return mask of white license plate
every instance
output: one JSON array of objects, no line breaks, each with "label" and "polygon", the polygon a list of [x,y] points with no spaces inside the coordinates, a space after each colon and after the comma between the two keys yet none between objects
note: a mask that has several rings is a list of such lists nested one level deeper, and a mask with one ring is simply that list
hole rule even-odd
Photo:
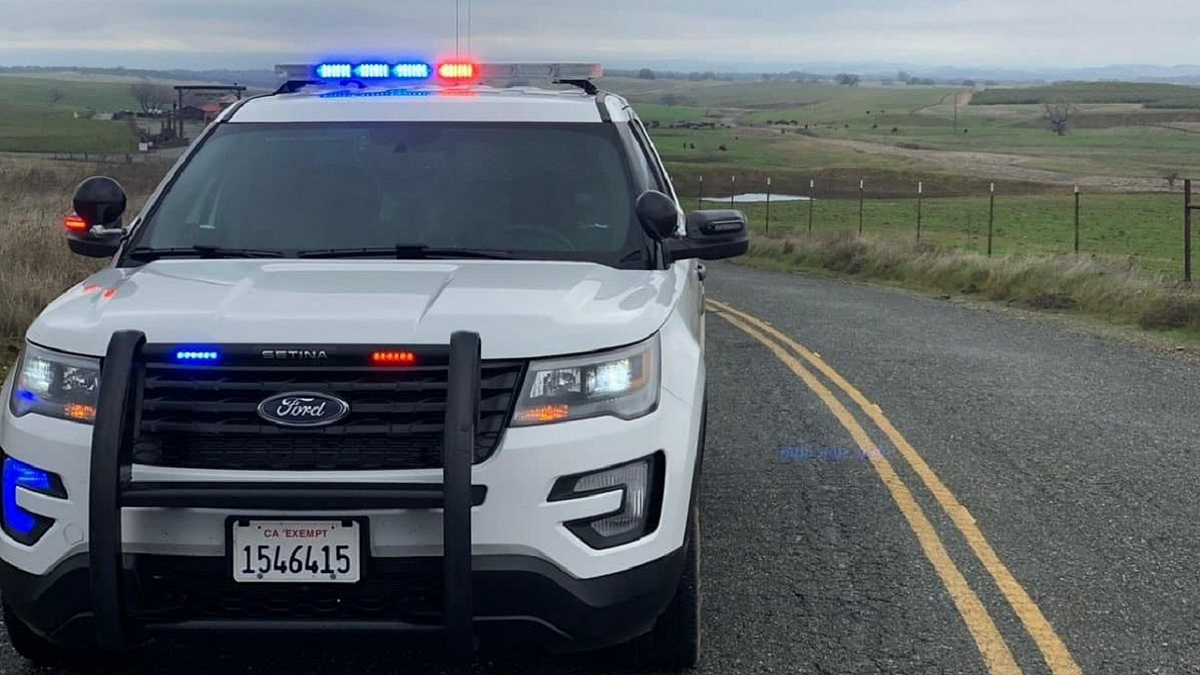
[{"label": "white license plate", "polygon": [[353,522],[315,520],[311,521],[290,521],[236,520],[232,522],[232,571],[235,582],[248,583],[356,583],[360,580],[361,557],[360,550],[361,544],[359,523]]}]

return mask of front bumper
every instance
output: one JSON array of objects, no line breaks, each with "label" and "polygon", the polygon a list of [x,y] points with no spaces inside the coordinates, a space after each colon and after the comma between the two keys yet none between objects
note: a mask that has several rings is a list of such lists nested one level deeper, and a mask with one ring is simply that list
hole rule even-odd
[{"label": "front bumper", "polygon": [[[28,547],[0,534],[0,583],[5,599],[36,631],[68,644],[90,644],[111,620],[93,621],[94,607],[111,618],[114,609],[97,602],[97,587],[120,588],[109,595],[125,625],[124,642],[158,631],[249,630],[442,630],[450,613],[396,611],[385,617],[241,618],[169,611],[154,604],[161,594],[138,595],[149,588],[147,568],[209,568],[208,575],[225,580],[227,517],[362,517],[369,521],[370,539],[364,564],[377,566],[386,580],[390,570],[443,570],[443,560],[453,557],[444,525],[443,471],[297,472],[190,470],[131,465],[114,509],[93,509],[95,490],[87,457],[95,457],[91,427],[31,415],[0,424],[0,444],[9,455],[60,475],[67,490],[66,500],[18,489],[17,504],[55,522],[37,543]],[[473,508],[461,511],[469,523],[468,573],[475,596],[474,625],[485,633],[518,628],[538,633],[550,643],[583,648],[615,643],[646,631],[669,600],[678,579],[700,429],[697,406],[664,390],[657,412],[638,420],[590,419],[538,428],[510,429],[496,452],[486,461],[470,468],[464,480]],[[565,527],[564,523],[612,512],[621,505],[621,493],[605,493],[567,501],[547,500],[558,478],[638,459],[657,452],[664,457],[659,527],[639,541],[605,550],[593,550]],[[184,484],[212,498],[211,488],[233,484],[332,488],[337,484],[434,495],[425,504],[398,500],[387,506],[351,500],[327,504],[296,499],[229,504],[194,502],[180,495]],[[120,539],[97,546],[94,514],[112,512]],[[108,550],[108,571],[93,565],[100,547]]]},{"label": "front bumper", "polygon": [[[369,589],[391,586],[387,594],[374,596],[370,607],[352,605],[357,592],[336,588],[298,585],[285,591],[302,595],[311,591],[350,594],[346,603],[327,596],[312,601],[298,612],[293,604],[273,612],[268,601],[249,612],[227,593],[217,577],[224,579],[228,572],[225,558],[129,556],[124,574],[130,643],[162,635],[305,633],[326,634],[383,632],[415,636],[443,631],[436,590],[440,564],[431,558],[373,560],[363,582],[376,581]],[[683,549],[626,571],[591,579],[576,579],[544,560],[527,556],[485,556],[475,558],[472,582],[474,601],[474,631],[483,641],[507,644],[534,643],[561,650],[586,650],[622,643],[649,630],[672,598],[684,565]],[[70,557],[44,575],[30,575],[0,560],[0,593],[22,621],[39,634],[61,645],[84,648],[95,646],[96,631],[91,604],[88,557],[82,554]],[[423,584],[428,595],[387,611],[389,618],[380,619],[379,603],[420,593]]]}]

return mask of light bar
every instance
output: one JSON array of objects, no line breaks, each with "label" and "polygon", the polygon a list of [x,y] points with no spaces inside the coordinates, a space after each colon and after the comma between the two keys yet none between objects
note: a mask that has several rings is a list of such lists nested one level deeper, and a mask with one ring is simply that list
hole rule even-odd
[{"label": "light bar", "polygon": [[453,84],[515,80],[541,81],[594,80],[603,77],[603,66],[593,63],[480,63],[456,60],[439,63],[435,68],[428,63],[417,61],[391,62],[383,61],[353,62],[327,62],[315,64],[288,64],[276,66],[276,73],[281,81],[338,81],[345,80],[406,81],[412,83],[431,81]]},{"label": "light bar", "polygon": [[480,80],[510,80],[514,79],[559,81],[564,80],[595,80],[603,77],[603,66],[598,63],[484,63],[480,64]]}]

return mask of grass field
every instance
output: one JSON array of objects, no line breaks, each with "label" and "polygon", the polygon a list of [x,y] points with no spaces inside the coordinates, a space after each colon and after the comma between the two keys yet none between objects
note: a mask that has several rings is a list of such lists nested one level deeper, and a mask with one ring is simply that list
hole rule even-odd
[{"label": "grass field", "polygon": [[1016,104],[1040,104],[1057,100],[1065,100],[1080,104],[1127,103],[1143,104],[1151,108],[1200,108],[1200,88],[1180,85],[1157,83],[1089,82],[1065,82],[1047,86],[1027,87],[995,88],[981,92],[972,99],[973,105]]},{"label": "grass field", "polygon": [[[683,120],[718,119],[737,128],[716,130],[658,129],[655,135],[670,141],[665,148],[693,142],[707,151],[724,143],[730,152],[741,152],[734,163],[745,164],[747,153],[777,166],[783,153],[794,168],[827,167],[829,149],[788,139],[800,133],[834,141],[859,141],[895,147],[946,152],[1003,154],[1005,165],[1060,173],[1109,176],[1118,184],[1122,178],[1157,179],[1174,172],[1200,174],[1200,88],[1170,85],[1119,83],[1093,83],[1036,88],[1000,88],[977,91],[968,88],[888,86],[845,87],[822,83],[641,81],[617,78],[605,84],[628,95],[644,118],[666,124]],[[1055,137],[1044,122],[1041,100],[1069,99],[1079,106],[1069,136]],[[837,165],[878,166],[877,160],[848,148],[834,160]],[[779,134],[764,151],[744,142],[753,129]],[[900,170],[937,173],[939,169],[910,162]],[[675,162],[714,161],[702,155],[671,157]],[[736,150],[728,144],[734,135],[740,148]],[[714,159],[728,165],[728,156]]]},{"label": "grass field", "polygon": [[[1080,248],[1083,254],[1095,254],[1133,264],[1152,274],[1178,277],[1182,266],[1180,215],[1181,203],[1177,196],[1153,194],[1083,194],[1081,205]],[[1061,254],[1074,251],[1074,200],[1072,194],[1046,195],[997,196],[993,236],[993,252],[997,255]],[[978,252],[986,251],[989,205],[988,196],[925,199],[922,203],[922,241],[946,247]],[[863,211],[864,232],[878,238],[908,242],[916,241],[916,199],[865,199]],[[854,199],[818,199],[812,204],[814,233],[858,232],[859,204]],[[808,233],[809,202],[780,202],[771,204],[770,233],[774,236]],[[767,231],[765,204],[742,204],[737,207],[747,212],[755,232]],[[709,203],[708,208],[721,207],[721,203]]]},{"label": "grass field", "polygon": [[[0,151],[31,152],[74,152],[119,153],[130,152],[134,147],[134,138],[125,122],[76,119],[75,115],[90,109],[105,112],[137,108],[136,102],[129,94],[129,84],[5,76],[0,76]],[[51,95],[56,92],[62,98],[56,102]]]}]

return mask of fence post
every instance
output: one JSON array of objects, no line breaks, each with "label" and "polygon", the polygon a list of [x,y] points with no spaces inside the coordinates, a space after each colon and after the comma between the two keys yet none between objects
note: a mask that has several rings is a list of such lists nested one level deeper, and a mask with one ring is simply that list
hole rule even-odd
[{"label": "fence post", "polygon": [[865,183],[865,179],[860,179],[859,227],[859,235],[863,234],[864,216]]},{"label": "fence post", "polygon": [[1081,199],[1079,187],[1076,185],[1074,188],[1074,196],[1075,200],[1074,209],[1074,251],[1076,255],[1080,252],[1080,227]]},{"label": "fence post", "polygon": [[1192,279],[1192,213],[1197,207],[1192,204],[1192,183],[1191,179],[1186,179],[1184,183],[1185,197],[1184,228],[1184,281],[1190,283]]},{"label": "fence post", "polygon": [[918,182],[917,203],[917,224],[916,239],[919,243],[921,238],[922,218],[922,206],[923,182]]},{"label": "fence post", "polygon": [[813,231],[814,210],[816,198],[815,191],[815,179],[810,179],[809,209],[808,230],[810,235]]},{"label": "fence post", "polygon": [[699,185],[698,210],[703,210],[704,188],[704,178],[702,174],[699,178]]},{"label": "fence post", "polygon": [[769,235],[770,215],[771,181],[772,183],[770,176],[766,180],[766,204],[765,227],[765,234]]},{"label": "fence post", "polygon": [[989,196],[989,214],[988,227],[987,250],[987,254],[990,258],[993,253],[994,212],[995,196],[995,184],[991,182]]},{"label": "fence post", "polygon": [[731,177],[731,188],[730,205],[730,209],[735,209],[736,183],[736,174]]}]

